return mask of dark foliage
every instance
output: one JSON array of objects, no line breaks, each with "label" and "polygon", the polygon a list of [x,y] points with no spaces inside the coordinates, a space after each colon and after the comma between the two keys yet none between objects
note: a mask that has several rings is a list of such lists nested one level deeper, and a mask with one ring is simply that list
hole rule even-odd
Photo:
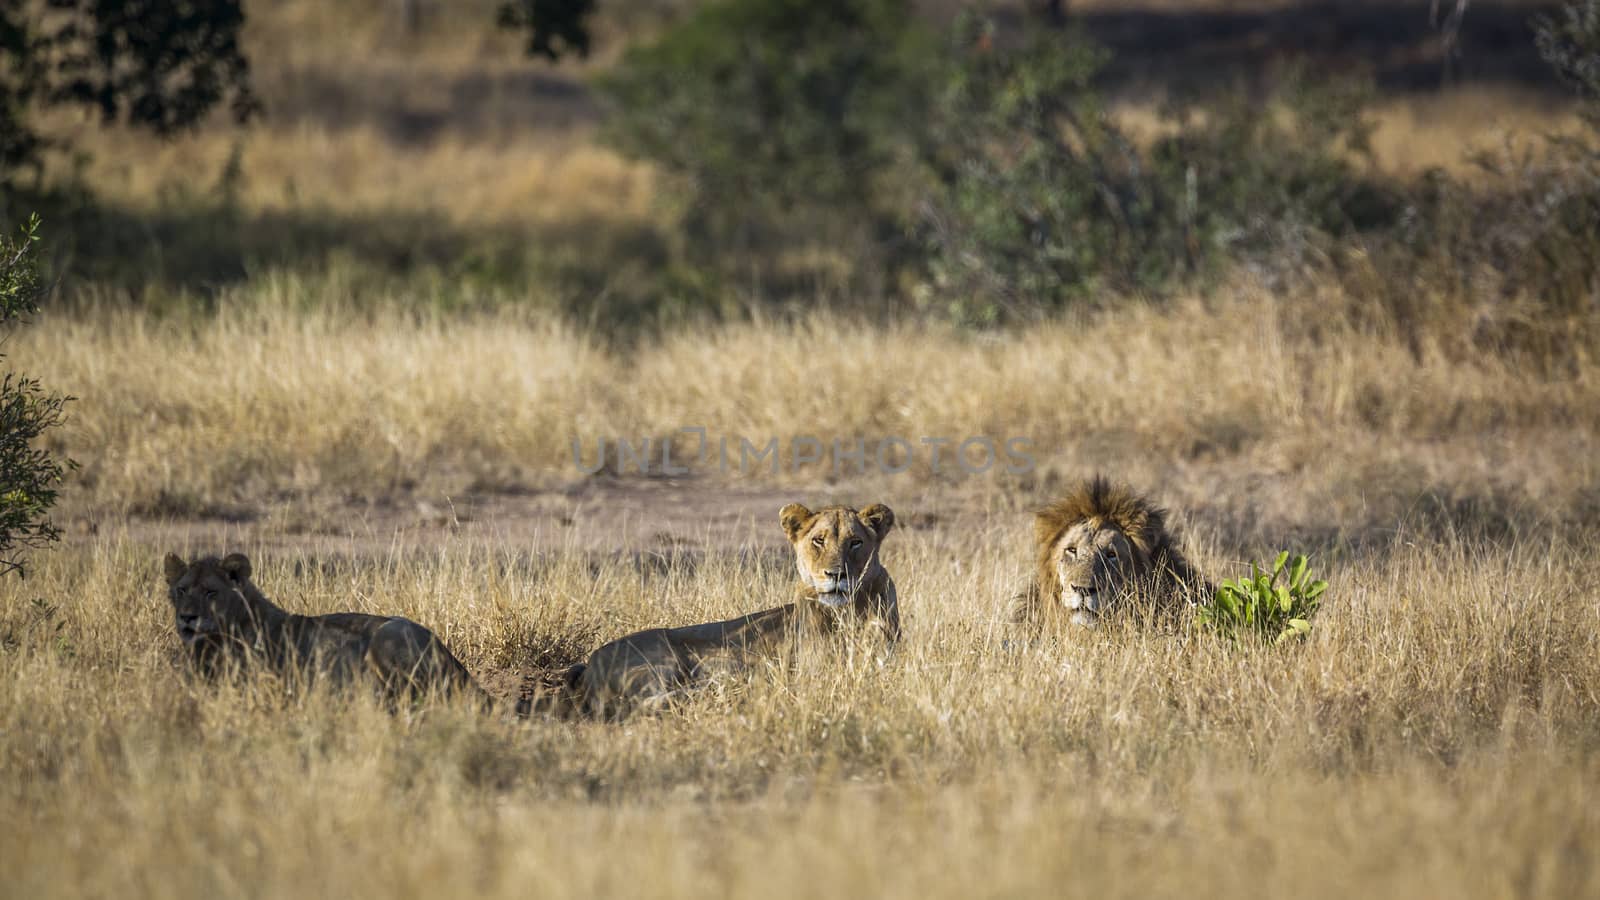
[{"label": "dark foliage", "polygon": [[121,121],[165,135],[194,125],[213,108],[224,104],[241,120],[252,114],[257,104],[249,85],[249,69],[238,39],[245,18],[240,0],[50,0],[42,5],[8,4],[0,7],[0,180],[18,167],[36,162],[44,143],[27,121],[27,111],[35,106],[74,105],[95,110],[107,121]]}]

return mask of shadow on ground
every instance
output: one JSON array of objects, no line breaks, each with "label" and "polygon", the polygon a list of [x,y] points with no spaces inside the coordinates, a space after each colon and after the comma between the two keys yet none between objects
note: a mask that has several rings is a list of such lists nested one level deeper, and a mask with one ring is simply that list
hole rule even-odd
[{"label": "shadow on ground", "polygon": [[[1106,86],[1121,94],[1188,93],[1231,89],[1241,83],[1265,89],[1287,64],[1298,62],[1320,74],[1371,74],[1380,89],[1389,92],[1428,91],[1446,84],[1489,84],[1548,90],[1556,97],[1560,86],[1535,48],[1532,21],[1536,16],[1556,14],[1560,2],[1475,2],[1469,6],[1456,36],[1453,54],[1448,52],[1445,32],[1430,19],[1429,3],[1386,0],[1320,0],[1267,9],[1132,10],[1091,10],[1067,15],[1069,20],[1114,54],[1104,77]],[[1441,19],[1455,5],[1442,2]]]},{"label": "shadow on ground", "polygon": [[37,211],[44,220],[52,272],[65,288],[83,284],[108,285],[139,302],[213,303],[222,290],[265,272],[286,271],[315,276],[343,267],[362,276],[350,279],[348,300],[360,304],[365,292],[385,301],[400,293],[434,306],[471,307],[492,294],[515,294],[583,319],[599,313],[622,322],[648,314],[659,305],[657,278],[670,264],[666,235],[647,225],[569,216],[544,225],[459,225],[426,210],[400,209],[354,214],[308,208],[245,212],[223,198],[206,195],[164,202],[151,210],[122,208],[73,189],[41,193],[16,193],[2,199],[0,211]]}]

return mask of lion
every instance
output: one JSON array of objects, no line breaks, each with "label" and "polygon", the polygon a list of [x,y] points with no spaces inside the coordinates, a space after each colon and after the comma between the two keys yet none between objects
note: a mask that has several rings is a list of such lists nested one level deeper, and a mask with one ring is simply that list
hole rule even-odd
[{"label": "lion", "polygon": [[442,641],[424,626],[400,617],[350,613],[307,616],[288,613],[270,601],[251,581],[252,564],[244,554],[200,558],[190,563],[169,552],[163,562],[179,638],[203,671],[214,672],[231,662],[246,665],[259,662],[276,671],[295,670],[344,684],[364,675],[372,675],[388,698],[416,697],[430,690],[469,696],[487,707],[489,698]]},{"label": "lion", "polygon": [[787,647],[855,625],[866,625],[891,648],[902,636],[895,584],[880,560],[881,543],[894,524],[894,514],[887,506],[875,503],[859,511],[845,506],[829,506],[813,511],[800,504],[788,504],[780,512],[780,523],[793,549],[799,577],[791,603],[727,620],[681,627],[648,629],[619,638],[594,650],[585,661],[564,671],[553,688],[523,701],[518,711],[619,718],[639,707],[657,706],[704,681],[712,670],[745,670],[762,661],[779,659]]},{"label": "lion", "polygon": [[1211,588],[1179,550],[1177,537],[1167,524],[1167,512],[1125,484],[1114,483],[1101,475],[1085,482],[1058,501],[1035,512],[1036,571],[1028,589],[1015,600],[1010,619],[1013,624],[1037,633],[1064,622],[1092,628],[1137,586],[1148,589],[1157,609],[1170,612],[1179,603],[1209,595]]}]

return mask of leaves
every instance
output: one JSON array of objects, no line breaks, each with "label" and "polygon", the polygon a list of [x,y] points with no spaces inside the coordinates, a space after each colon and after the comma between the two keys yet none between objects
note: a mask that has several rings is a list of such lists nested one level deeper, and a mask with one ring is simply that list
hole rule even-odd
[{"label": "leaves", "polygon": [[240,0],[189,0],[183,3],[131,0],[87,3],[80,0],[54,0],[47,4],[0,4],[0,184],[25,164],[35,164],[50,140],[33,129],[29,109],[52,106],[75,106],[95,112],[105,121],[122,121],[166,136],[191,127],[217,106],[226,106],[239,121],[247,120],[260,106],[250,87],[249,67],[239,40],[245,17]]},{"label": "leaves", "polygon": [[[59,534],[47,515],[57,496],[56,488],[72,461],[61,462],[33,444],[47,429],[60,425],[68,397],[46,392],[37,380],[7,372],[0,379],[0,574],[13,571],[23,573],[22,550],[42,547],[58,539]],[[0,238],[0,326],[13,326],[37,310],[41,289],[35,259],[40,220],[32,216],[16,241]]]},{"label": "leaves", "polygon": [[1253,635],[1259,639],[1269,639],[1275,644],[1307,636],[1328,582],[1311,578],[1307,556],[1284,551],[1278,555],[1268,571],[1252,561],[1249,576],[1222,582],[1208,602],[1199,609],[1197,619],[1199,625],[1232,640]]}]

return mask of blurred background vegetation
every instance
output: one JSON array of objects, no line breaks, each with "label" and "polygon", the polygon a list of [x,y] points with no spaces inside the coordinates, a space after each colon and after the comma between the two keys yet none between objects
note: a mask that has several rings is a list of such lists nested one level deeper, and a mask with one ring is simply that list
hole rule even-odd
[{"label": "blurred background vegetation", "polygon": [[187,4],[26,2],[0,15],[0,225],[43,214],[56,303],[119,303],[159,310],[213,310],[241,280],[283,272],[336,279],[353,301],[452,309],[524,305],[565,315],[610,339],[689,322],[839,309],[878,320],[913,315],[984,328],[1214,287],[1243,273],[1277,287],[1335,280],[1349,301],[1337,314],[1455,356],[1497,352],[1557,373],[1594,350],[1600,294],[1600,164],[1596,160],[1600,4],[1501,0],[1432,10],[1427,2],[1185,0],[955,3],[938,0],[669,0],[627,5],[581,0],[348,0],[212,0]]}]

